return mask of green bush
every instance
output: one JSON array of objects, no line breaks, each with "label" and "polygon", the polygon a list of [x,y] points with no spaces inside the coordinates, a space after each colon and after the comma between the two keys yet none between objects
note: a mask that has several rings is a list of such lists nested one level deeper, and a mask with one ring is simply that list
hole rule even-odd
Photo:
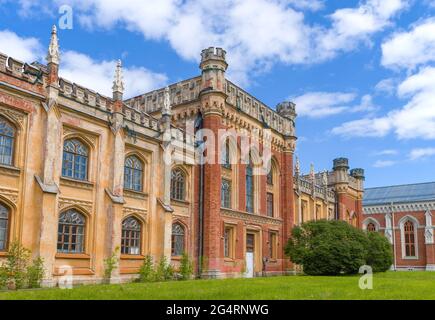
[{"label": "green bush", "polygon": [[45,270],[44,267],[44,263],[43,258],[39,257],[33,260],[32,264],[27,267],[27,277],[28,287],[31,288],[39,288],[41,287],[41,283],[44,275]]},{"label": "green bush", "polygon": [[292,230],[292,235],[286,246],[286,253],[294,263],[302,265],[304,273],[311,275],[325,275],[354,274],[358,273],[360,267],[366,264],[366,259],[368,254],[369,240],[364,232],[355,228],[343,221],[334,221],[320,220],[305,223],[300,226],[296,227]]},{"label": "green bush", "polygon": [[180,279],[183,280],[187,280],[191,279],[193,272],[193,264],[190,260],[188,255],[185,253],[183,253],[180,263],[179,274],[180,272]]},{"label": "green bush", "polygon": [[110,256],[106,259],[104,259],[104,280],[106,283],[110,283],[113,271],[117,269],[118,267],[118,257],[119,247],[116,247],[115,249]]},{"label": "green bush", "polygon": [[44,274],[43,258],[37,258],[32,261],[30,260],[31,250],[24,248],[19,242],[15,241],[10,244],[7,254],[6,260],[0,267],[0,288],[6,287],[9,289],[33,288],[40,287]]},{"label": "green bush", "polygon": [[377,232],[368,232],[367,235],[369,242],[368,253],[367,257],[366,264],[372,267],[373,272],[384,272],[388,270],[393,263],[393,256],[392,249],[391,245],[385,236]]},{"label": "green bush", "polygon": [[154,269],[152,258],[149,254],[144,259],[143,263],[140,268],[139,273],[139,281],[142,282],[150,282],[154,281],[155,278]]}]

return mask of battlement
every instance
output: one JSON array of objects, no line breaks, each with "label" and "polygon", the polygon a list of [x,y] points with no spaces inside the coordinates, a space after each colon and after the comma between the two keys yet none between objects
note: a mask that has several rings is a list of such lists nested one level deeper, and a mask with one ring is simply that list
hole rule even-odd
[{"label": "battlement", "polygon": [[209,47],[209,48],[202,50],[201,57],[201,62],[204,62],[208,60],[217,60],[226,61],[226,52],[225,50],[221,48]]},{"label": "battlement", "polygon": [[357,179],[365,179],[365,173],[364,169],[360,168],[356,168],[351,170],[350,171],[350,175],[353,177]]},{"label": "battlement", "polygon": [[46,67],[38,63],[28,64],[7,55],[0,53],[0,72],[10,75],[14,77],[33,84],[37,83],[42,84],[47,73]]},{"label": "battlement", "polygon": [[346,158],[338,158],[333,160],[333,171],[343,169],[348,170],[349,168],[349,160]]}]

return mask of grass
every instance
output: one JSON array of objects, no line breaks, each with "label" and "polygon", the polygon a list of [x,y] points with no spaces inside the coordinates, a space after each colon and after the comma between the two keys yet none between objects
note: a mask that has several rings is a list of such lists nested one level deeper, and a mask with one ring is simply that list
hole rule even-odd
[{"label": "grass", "polygon": [[347,300],[384,299],[435,299],[435,272],[387,272],[373,275],[373,290],[361,290],[358,285],[359,276],[329,277],[295,276],[247,279],[205,280],[153,283],[134,283],[119,285],[97,285],[81,286],[70,290],[50,289],[29,290],[12,292],[0,292],[0,300],[16,299],[23,300],[68,300],[72,299],[89,300],[127,300],[131,299],[140,300],[169,300],[174,299],[185,300],[247,300],[280,299],[328,300],[343,299]]}]

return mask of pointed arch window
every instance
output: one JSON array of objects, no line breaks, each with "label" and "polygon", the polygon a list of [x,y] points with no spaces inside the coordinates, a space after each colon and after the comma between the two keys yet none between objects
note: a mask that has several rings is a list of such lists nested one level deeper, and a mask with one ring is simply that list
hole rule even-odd
[{"label": "pointed arch window", "polygon": [[414,223],[410,221],[405,222],[405,223],[403,227],[404,231],[404,236],[405,244],[404,242],[405,248],[405,256],[408,257],[415,257],[416,255],[415,231]]},{"label": "pointed arch window", "polygon": [[271,186],[274,184],[273,181],[273,168],[272,166],[267,174],[267,184]]},{"label": "pointed arch window", "polygon": [[7,249],[8,238],[9,228],[9,212],[8,208],[7,208],[1,204],[0,205],[0,251],[6,251]]},{"label": "pointed arch window", "polygon": [[140,192],[143,191],[143,163],[135,156],[130,156],[125,159],[124,176],[124,188],[126,189]]},{"label": "pointed arch window", "polygon": [[184,172],[180,169],[173,169],[171,173],[171,199],[182,201],[186,200],[185,199],[185,177]]},{"label": "pointed arch window", "polygon": [[58,230],[58,234],[57,251],[61,253],[83,253],[84,251],[85,230],[86,220],[84,216],[81,213],[74,209],[70,209],[60,215],[59,219]]},{"label": "pointed arch window", "polygon": [[13,125],[3,117],[0,117],[0,164],[8,165],[12,165],[13,159],[13,151],[16,131]]},{"label": "pointed arch window", "polygon": [[175,222],[172,226],[171,248],[172,253],[171,251],[172,256],[182,256],[185,251],[185,232],[184,227],[180,224]]},{"label": "pointed arch window", "polygon": [[253,164],[251,160],[251,158],[246,168],[246,211],[250,213],[253,213],[254,209],[254,185],[253,168]]},{"label": "pointed arch window", "polygon": [[122,226],[121,249],[121,254],[134,255],[139,255],[141,251],[141,223],[137,218],[133,217],[129,217],[123,220]]},{"label": "pointed arch window", "polygon": [[372,222],[371,222],[367,224],[366,230],[369,232],[374,232],[376,231],[376,227],[374,223]]},{"label": "pointed arch window", "polygon": [[80,140],[76,139],[69,139],[64,142],[63,157],[62,172],[62,176],[78,180],[87,180],[88,174],[88,149]]}]

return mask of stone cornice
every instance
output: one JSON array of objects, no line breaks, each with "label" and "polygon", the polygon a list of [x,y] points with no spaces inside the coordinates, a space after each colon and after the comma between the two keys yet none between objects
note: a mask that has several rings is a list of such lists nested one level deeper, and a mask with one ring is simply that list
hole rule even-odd
[{"label": "stone cornice", "polygon": [[435,210],[435,201],[431,201],[427,202],[418,202],[408,203],[392,204],[394,205],[388,204],[369,206],[363,206],[363,213],[367,215],[374,214],[384,214],[392,212],[390,211],[397,212],[408,212],[425,211],[429,210],[431,211]]},{"label": "stone cornice", "polygon": [[274,218],[256,214],[251,214],[246,212],[227,209],[221,208],[221,215],[228,217],[240,219],[246,222],[264,224],[271,224],[280,225],[284,222],[280,219]]}]

